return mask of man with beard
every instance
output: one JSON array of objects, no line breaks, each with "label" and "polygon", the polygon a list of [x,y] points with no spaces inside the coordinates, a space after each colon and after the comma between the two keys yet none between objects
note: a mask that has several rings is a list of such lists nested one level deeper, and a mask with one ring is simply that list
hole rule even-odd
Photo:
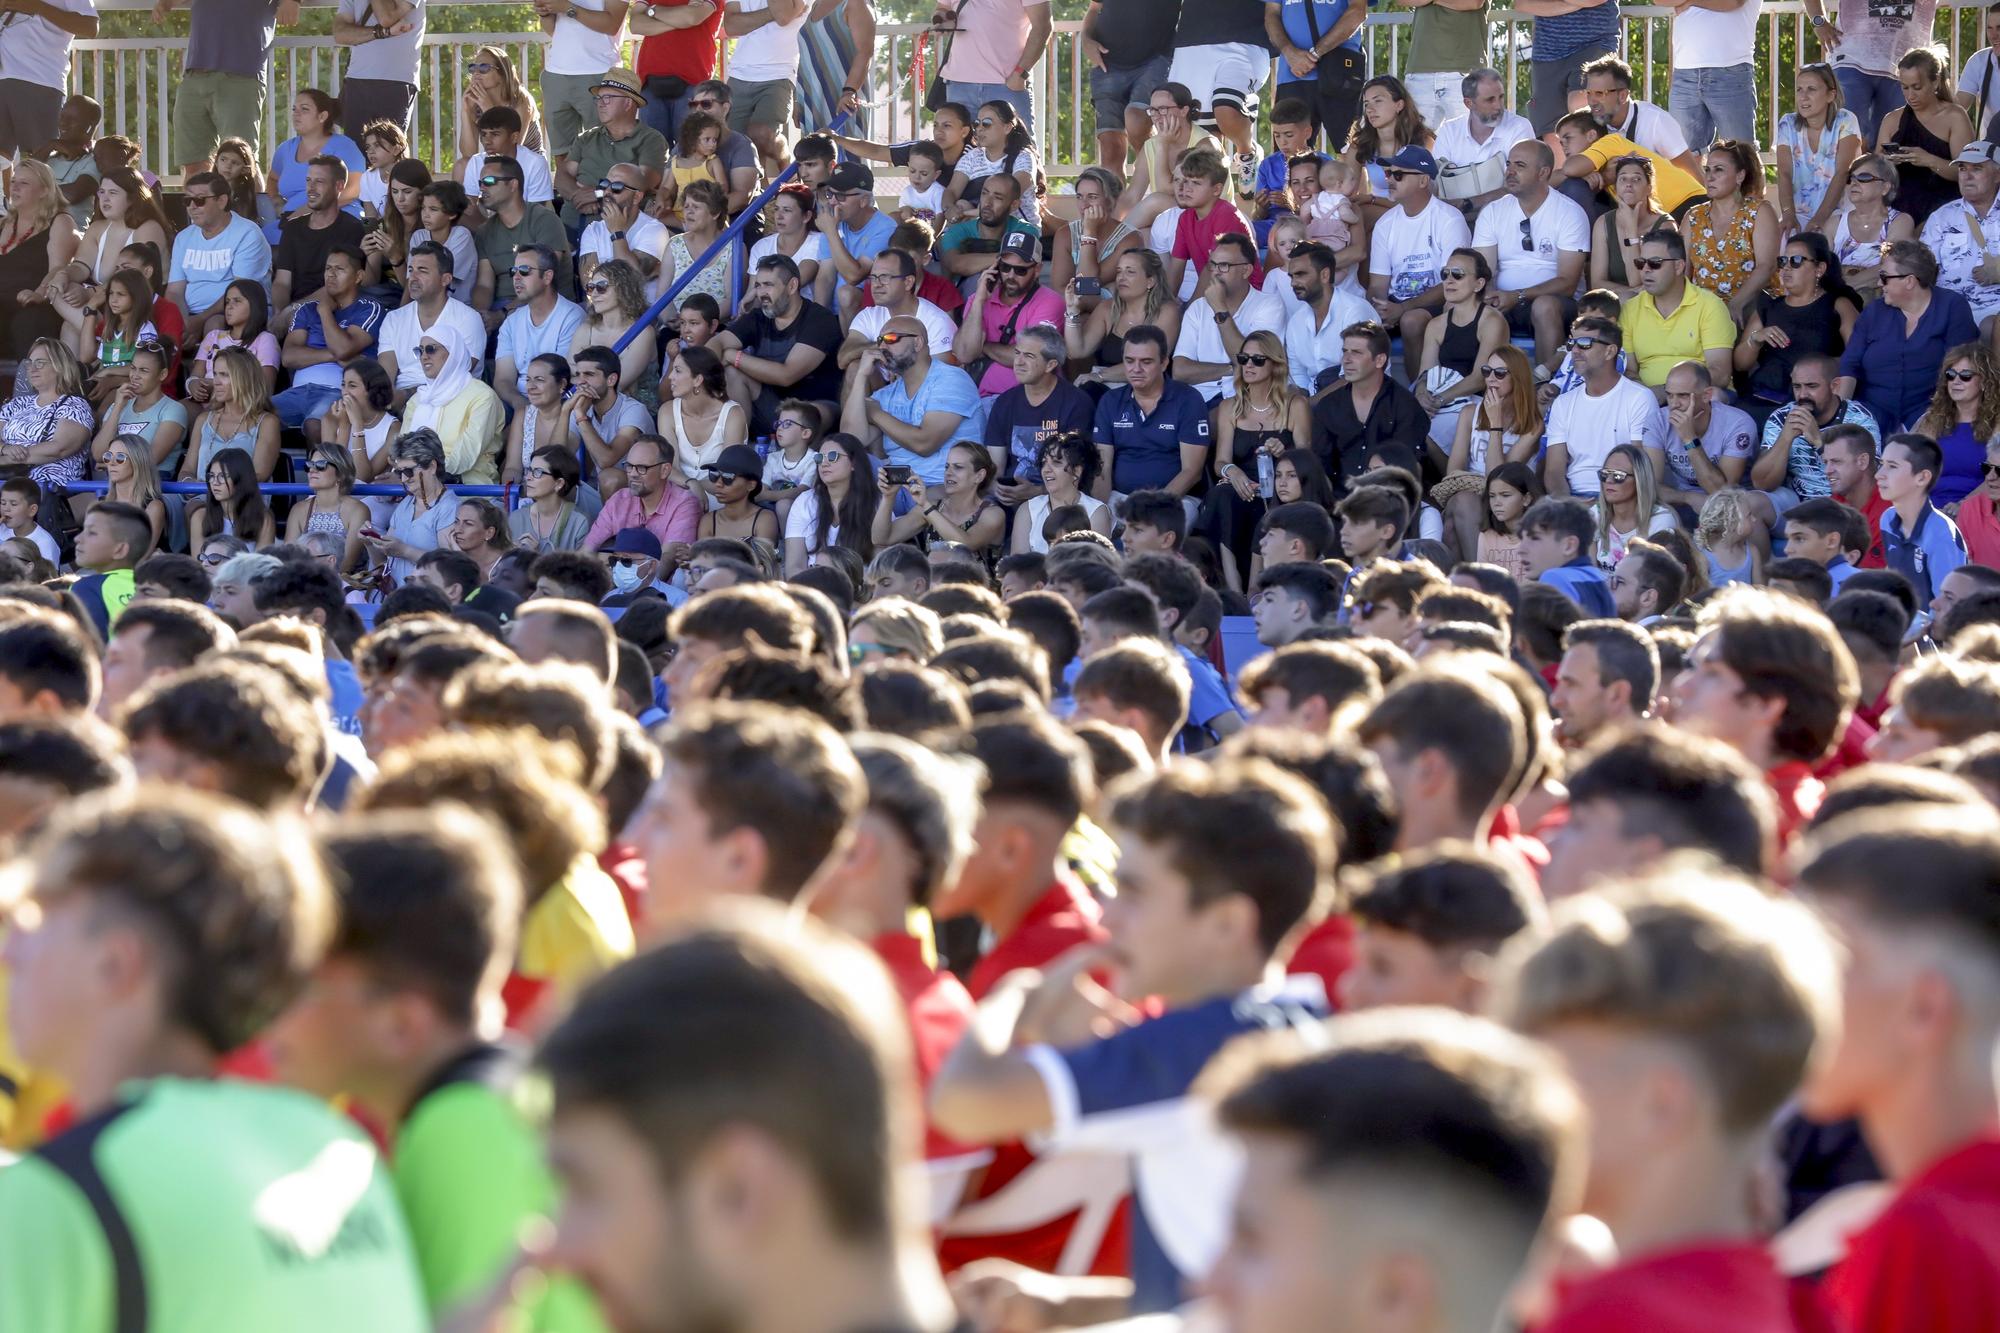
[{"label": "man with beard", "polygon": [[1375,316],[1374,308],[1351,290],[1336,285],[1337,258],[1331,249],[1313,241],[1296,246],[1286,263],[1286,272],[1299,303],[1292,311],[1283,332],[1292,381],[1303,393],[1316,394],[1322,376],[1339,374],[1344,330],[1354,324],[1372,321]]},{"label": "man with beard", "polygon": [[971,365],[983,358],[991,358],[978,383],[981,396],[994,397],[1016,386],[1011,354],[1017,330],[1046,324],[1061,327],[1066,313],[1062,296],[1040,283],[1040,242],[1036,238],[1017,232],[1003,238],[998,264],[973,289],[953,348],[960,365]]},{"label": "man with beard", "polygon": [[341,211],[340,193],[348,168],[340,158],[329,154],[314,158],[306,169],[305,214],[285,221],[273,257],[270,307],[279,314],[272,324],[281,330],[289,326],[292,302],[310,300],[322,285],[327,259],[337,246],[359,247],[364,229],[360,219]]},{"label": "man with beard", "polygon": [[864,350],[874,343],[891,318],[915,317],[926,329],[931,355],[941,358],[951,353],[959,328],[949,312],[920,294],[925,274],[923,257],[902,247],[891,246],[870,260],[867,283],[872,303],[862,308],[851,322],[837,357],[841,372],[849,372]]},{"label": "man with beard", "polygon": [[520,164],[513,158],[489,156],[478,182],[479,201],[488,218],[475,235],[480,259],[471,305],[482,313],[487,331],[497,330],[517,300],[511,266],[520,246],[543,244],[558,256],[557,282],[567,295],[573,293],[569,278],[569,238],[556,214],[548,206],[527,203],[524,196],[525,178]]},{"label": "man with beard", "polygon": [[1833,489],[1821,452],[1827,442],[1822,433],[1839,424],[1861,427],[1879,447],[1881,429],[1872,411],[1860,402],[1840,397],[1833,388],[1839,373],[1837,357],[1821,354],[1800,357],[1791,370],[1790,383],[1793,399],[1770,416],[1764,426],[1756,460],[1751,469],[1751,481],[1765,491],[1783,486],[1804,500],[1831,495]]},{"label": "man with beard", "polygon": [[[1446,120],[1438,129],[1433,152],[1441,164],[1461,168],[1474,166],[1506,154],[1516,143],[1536,138],[1529,120],[1507,109],[1504,76],[1489,67],[1467,73],[1462,82],[1462,97],[1467,115]],[[1456,202],[1474,213],[1506,192],[1497,182],[1493,189]]]},{"label": "man with beard", "polygon": [[1628,544],[1624,555],[1609,572],[1608,580],[1619,619],[1643,629],[1661,620],[1678,606],[1686,594],[1687,570],[1666,548],[1649,541],[1635,540]]},{"label": "man with beard", "polygon": [[[961,441],[984,448],[977,429],[978,391],[969,375],[958,367],[933,360],[924,326],[915,318],[891,318],[875,345],[862,353],[844,399],[840,428],[872,448],[880,442],[887,466],[906,468],[931,487],[942,484],[948,446]],[[891,377],[884,386],[879,371],[886,369]]]},{"label": "man with beard", "polygon": [[753,434],[768,435],[775,429],[781,401],[796,397],[820,403],[829,418],[840,393],[840,373],[835,357],[841,338],[838,317],[802,295],[800,271],[792,258],[774,253],[759,259],[752,277],[750,299],[743,314],[710,342],[710,347],[722,361],[729,395],[751,414]]}]

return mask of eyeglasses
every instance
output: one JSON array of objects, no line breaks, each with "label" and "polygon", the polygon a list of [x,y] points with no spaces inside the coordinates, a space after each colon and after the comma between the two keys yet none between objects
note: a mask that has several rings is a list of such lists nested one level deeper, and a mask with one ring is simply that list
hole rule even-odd
[{"label": "eyeglasses", "polygon": [[1969,369],[1963,370],[1947,370],[1943,372],[1942,378],[1946,381],[1969,383],[1979,378],[1979,372]]},{"label": "eyeglasses", "polygon": [[318,472],[332,469],[334,465],[330,462],[323,459],[315,459],[306,461],[305,467],[308,472]]},{"label": "eyeglasses", "polygon": [[1211,259],[1210,264],[1211,269],[1220,270],[1254,266],[1249,261],[1224,261],[1217,259]]},{"label": "eyeglasses", "polygon": [[400,480],[407,481],[416,477],[420,470],[414,466],[396,466],[391,469],[393,475]]},{"label": "eyeglasses", "polygon": [[647,464],[638,464],[628,460],[623,465],[625,470],[630,473],[645,473],[665,466],[665,462],[658,462]]},{"label": "eyeglasses", "polygon": [[1148,106],[1147,111],[1149,118],[1157,119],[1171,114],[1182,109],[1177,105],[1165,107]]},{"label": "eyeglasses", "polygon": [[1271,359],[1267,354],[1244,352],[1236,356],[1236,361],[1239,366],[1248,366],[1263,367],[1269,364]]},{"label": "eyeglasses", "polygon": [[1501,380],[1507,379],[1510,373],[1507,367],[1503,365],[1493,365],[1485,368],[1485,374],[1488,379]]},{"label": "eyeglasses", "polygon": [[532,478],[547,478],[554,475],[551,469],[537,465],[525,469],[524,476]]},{"label": "eyeglasses", "polygon": [[1588,350],[1606,341],[1599,337],[1591,335],[1576,335],[1571,338],[1569,346],[1574,350]]},{"label": "eyeglasses", "polygon": [[1634,261],[1636,266],[1643,271],[1650,272],[1658,271],[1674,260],[1666,258],[1640,258]]},{"label": "eyeglasses", "polygon": [[780,417],[774,424],[774,428],[778,429],[787,428],[803,428],[805,423],[789,417]]},{"label": "eyeglasses", "polygon": [[593,102],[600,104],[620,99],[631,100],[631,95],[623,91],[596,92],[593,96]]},{"label": "eyeglasses", "polygon": [[1525,217],[1519,220],[1520,239],[1521,249],[1525,251],[1533,251],[1534,247],[1530,220]]},{"label": "eyeglasses", "polygon": [[1631,471],[1619,469],[1600,469],[1597,474],[1600,484],[1621,484],[1631,481],[1634,475]]},{"label": "eyeglasses", "polygon": [[1892,281],[1897,281],[1906,278],[1912,278],[1916,275],[1908,273],[1890,273],[1886,271],[1880,271],[1880,281],[1885,284]]},{"label": "eyeglasses", "polygon": [[601,294],[611,290],[611,285],[608,280],[600,279],[594,279],[584,285],[584,291],[593,294]]},{"label": "eyeglasses", "polygon": [[636,189],[625,182],[606,179],[597,182],[597,188],[612,194],[620,194]]}]

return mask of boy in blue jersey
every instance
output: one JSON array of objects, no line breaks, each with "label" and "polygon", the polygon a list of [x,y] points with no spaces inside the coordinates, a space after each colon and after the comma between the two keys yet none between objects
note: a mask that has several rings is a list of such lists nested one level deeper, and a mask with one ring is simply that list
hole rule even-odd
[{"label": "boy in blue jersey", "polygon": [[1550,496],[1536,502],[1522,518],[1521,554],[1529,575],[1557,589],[1579,605],[1589,618],[1617,618],[1617,608],[1604,571],[1597,565],[1591,554],[1596,538],[1596,520],[1589,505],[1578,499]]},{"label": "boy in blue jersey", "polygon": [[1245,721],[1217,667],[1180,640],[1181,632],[1200,604],[1206,585],[1192,563],[1177,555],[1129,555],[1123,571],[1128,584],[1149,591],[1159,604],[1162,638],[1174,648],[1187,667],[1191,680],[1189,734],[1183,736],[1185,750],[1203,749],[1243,729]]},{"label": "boy in blue jersey", "polygon": [[[1164,763],[1187,719],[1189,704],[1189,679],[1180,658],[1158,639],[1134,636],[1116,642],[1084,660],[1073,685],[1072,722],[1099,721],[1125,728],[1138,737],[1155,763]],[[1112,590],[1119,593],[1137,590]]]},{"label": "boy in blue jersey", "polygon": [[[1244,720],[1214,667],[1167,637],[1178,616],[1166,611],[1150,589],[1136,581],[1092,596],[1081,610],[1081,653],[1086,662],[1118,643],[1135,638],[1160,643],[1172,652],[1188,682],[1186,715],[1172,740],[1176,752],[1202,751],[1242,728]],[[1141,560],[1180,563],[1176,557],[1137,557]]]},{"label": "boy in blue jersey", "polygon": [[[1108,824],[1120,850],[1117,896],[1106,910],[1107,947],[1076,950],[1040,972],[1017,972],[996,986],[932,1086],[934,1123],[963,1142],[994,1142],[1032,1134],[1054,1146],[1124,1154],[1133,1162],[1134,1190],[1129,1298],[1106,1300],[1101,1279],[1090,1308],[1062,1309],[1060,1323],[1169,1310],[1185,1299],[1187,1282],[1206,1273],[1226,1242],[1229,1188],[1239,1157],[1189,1105],[1193,1081],[1215,1053],[1241,1033],[1311,1024],[1324,1009],[1317,978],[1296,993],[1268,985],[1274,955],[1309,916],[1334,867],[1333,832],[1324,802],[1300,780],[1261,760],[1227,759],[1212,765],[1181,763],[1113,789]],[[1132,1003],[1154,997],[1164,1012],[1145,1020]],[[1114,989],[1097,986],[1088,975],[1109,965]]]},{"label": "boy in blue jersey", "polygon": [[1942,470],[1942,452],[1936,441],[1922,433],[1906,432],[1890,436],[1883,446],[1876,469],[1875,490],[1890,506],[1879,519],[1887,567],[1904,575],[1917,590],[1920,606],[1928,606],[1947,574],[1970,562],[1966,544],[1954,521],[1931,503],[1930,496]]}]

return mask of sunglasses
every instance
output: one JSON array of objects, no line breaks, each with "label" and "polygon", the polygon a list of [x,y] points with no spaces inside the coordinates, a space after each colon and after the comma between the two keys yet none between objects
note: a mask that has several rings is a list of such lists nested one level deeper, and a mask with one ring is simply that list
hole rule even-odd
[{"label": "sunglasses", "polygon": [[875,643],[849,643],[848,653],[851,664],[858,665],[862,664],[870,654],[879,654],[885,656],[892,656],[896,654],[896,649]]},{"label": "sunglasses", "polygon": [[123,452],[111,453],[108,451],[103,460],[108,464],[122,464],[130,461],[129,455]]},{"label": "sunglasses", "polygon": [[1670,263],[1675,261],[1665,258],[1640,258],[1634,261],[1637,267],[1643,271],[1652,272],[1660,270]]},{"label": "sunglasses", "polygon": [[1979,377],[1978,371],[1968,370],[1946,370],[1942,376],[1943,380],[1964,383],[1970,383]]},{"label": "sunglasses", "polygon": [[322,459],[310,460],[305,464],[307,472],[318,472],[332,469],[334,464]]},{"label": "sunglasses", "polygon": [[1592,335],[1578,335],[1571,338],[1569,346],[1574,350],[1587,350],[1596,346],[1606,340]]},{"label": "sunglasses", "polygon": [[514,266],[510,271],[512,276],[518,278],[532,276],[548,271],[534,266]]},{"label": "sunglasses", "polygon": [[1271,359],[1268,355],[1262,354],[1245,352],[1238,355],[1236,361],[1239,366],[1248,366],[1263,367],[1269,364]]},{"label": "sunglasses", "polygon": [[417,348],[420,357],[440,356],[445,354],[445,349],[435,344],[423,344]]},{"label": "sunglasses", "polygon": [[1034,265],[999,264],[998,266],[1002,272],[1018,276],[1024,276],[1034,274],[1039,271],[1039,267]]},{"label": "sunglasses", "polygon": [[903,341],[918,337],[917,333],[885,332],[877,336],[877,342],[885,346],[893,346]]},{"label": "sunglasses", "polygon": [[496,71],[498,66],[489,62],[468,63],[466,68],[468,73],[478,75]]},{"label": "sunglasses", "polygon": [[1457,267],[1440,269],[1441,278],[1448,281],[1462,281],[1471,276],[1467,269]]},{"label": "sunglasses", "polygon": [[2000,464],[1982,463],[1979,468],[1983,477],[1989,479],[2000,475]]},{"label": "sunglasses", "polygon": [[201,205],[218,201],[224,197],[218,194],[199,194],[189,193],[185,196],[187,204],[194,205]]},{"label": "sunglasses", "polygon": [[1601,469],[1596,473],[1601,484],[1621,484],[1631,481],[1634,475],[1631,471],[1618,469]]},{"label": "sunglasses", "polygon": [[592,294],[601,294],[612,290],[609,280],[595,279],[584,284],[584,290]]},{"label": "sunglasses", "polygon": [[1534,249],[1530,219],[1522,218],[1519,223],[1521,250],[1530,252]]},{"label": "sunglasses", "polygon": [[1779,267],[1797,269],[1815,261],[1809,255],[1787,255],[1778,257],[1777,263]]},{"label": "sunglasses", "polygon": [[975,126],[982,129],[994,127],[998,122],[992,118],[981,118],[974,122]]},{"label": "sunglasses", "polygon": [[1372,617],[1382,605],[1376,601],[1362,601],[1355,604],[1354,611],[1356,617],[1364,620]]},{"label": "sunglasses", "polygon": [[1891,273],[1884,271],[1880,271],[1880,281],[1883,283],[1900,280],[1906,278],[1913,278],[1915,274],[1895,273]]},{"label": "sunglasses", "polygon": [[197,558],[201,564],[212,568],[218,567],[227,562],[229,556],[225,554],[213,554],[205,553]]},{"label": "sunglasses", "polygon": [[1399,169],[1389,168],[1383,170],[1384,179],[1392,183],[1397,182],[1408,176],[1422,174],[1417,172]]},{"label": "sunglasses", "polygon": [[416,477],[419,471],[415,466],[396,466],[391,469],[392,474],[400,480],[407,481]]},{"label": "sunglasses", "polygon": [[1887,180],[1883,176],[1873,173],[1852,173],[1849,178],[1851,183],[1875,183]]},{"label": "sunglasses", "polygon": [[1504,380],[1508,378],[1510,372],[1504,364],[1485,367],[1485,374],[1488,379],[1497,380]]},{"label": "sunglasses", "polygon": [[720,103],[711,97],[702,99],[691,99],[688,104],[690,108],[695,110],[712,111],[719,107]]},{"label": "sunglasses", "polygon": [[604,179],[597,182],[597,188],[608,193],[621,194],[637,188],[623,182]]},{"label": "sunglasses", "polygon": [[479,177],[479,183],[483,186],[492,186],[502,183],[518,181],[520,178],[502,175],[489,174]]}]

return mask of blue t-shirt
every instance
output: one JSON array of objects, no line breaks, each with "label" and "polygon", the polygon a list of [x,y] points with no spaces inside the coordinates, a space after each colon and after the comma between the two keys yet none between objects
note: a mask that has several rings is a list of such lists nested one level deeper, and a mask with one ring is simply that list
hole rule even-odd
[{"label": "blue t-shirt", "polygon": [[[840,239],[852,257],[864,263],[871,260],[885,248],[897,224],[893,216],[877,210],[868,222],[858,229],[852,229],[842,221],[838,227]],[[836,289],[849,285],[843,276],[837,276]]]},{"label": "blue t-shirt", "polygon": [[1186,667],[1190,680],[1190,697],[1188,719],[1176,741],[1175,750],[1184,753],[1195,753],[1212,747],[1219,741],[1211,725],[1216,717],[1239,711],[1220,675],[1212,663],[1176,641],[1176,647]]},{"label": "blue t-shirt", "polygon": [[917,454],[884,436],[884,456],[888,463],[906,465],[929,486],[941,485],[950,445],[962,441],[981,444],[979,391],[969,375],[957,367],[933,360],[914,397],[908,393],[900,376],[871,396],[893,417],[910,425],[918,425],[929,411],[957,413],[962,419],[942,447],[929,456]]},{"label": "blue t-shirt", "polygon": [[[298,139],[294,137],[279,145],[271,164],[278,177],[279,190],[284,200],[282,212],[287,215],[305,204],[306,179],[310,160],[297,159]],[[336,133],[330,136],[322,153],[340,158],[351,175],[367,170],[367,161],[355,141],[344,134]],[[265,224],[266,240],[275,244],[279,238],[281,219]],[[343,211],[357,217],[361,215],[358,201],[344,205]]]},{"label": "blue t-shirt", "polygon": [[1248,1033],[1307,1026],[1323,1018],[1327,1006],[1317,978],[1294,978],[1284,986],[1219,997],[1170,1012],[1099,1041],[1069,1050],[1032,1046],[1027,1055],[1044,1080],[1055,1122],[1046,1138],[1055,1150],[1100,1151],[1128,1156],[1133,1160],[1135,1202],[1130,1241],[1133,1315],[1167,1312],[1186,1300],[1185,1283],[1202,1275],[1221,1251],[1228,1235],[1229,1200],[1239,1158],[1226,1138],[1188,1105],[1191,1085],[1213,1056],[1232,1039]]},{"label": "blue t-shirt", "polygon": [[[377,334],[386,313],[378,302],[365,298],[358,298],[349,305],[335,312],[336,325],[344,329],[362,328],[369,336],[369,345],[356,355],[372,355]],[[305,331],[308,348],[324,350],[328,347],[318,301],[302,302],[294,316],[293,331]],[[299,369],[293,373],[293,387],[317,384],[338,387],[344,366],[338,359]]]},{"label": "blue t-shirt", "polygon": [[213,238],[206,237],[199,227],[190,226],[177,233],[173,242],[168,282],[186,282],[186,305],[199,315],[221,299],[229,283],[239,278],[252,279],[268,287],[272,271],[272,247],[256,223],[233,213],[221,232]]},{"label": "blue t-shirt", "polygon": [[1581,557],[1567,565],[1544,571],[1539,578],[1540,582],[1555,587],[1576,603],[1590,617],[1617,618],[1616,606],[1604,571],[1588,558]]},{"label": "blue t-shirt", "polygon": [[359,712],[365,700],[354,666],[348,661],[329,658],[324,663],[325,671],[331,691],[330,710],[335,727],[341,732],[352,735],[361,735]]},{"label": "blue t-shirt", "polygon": [[1970,562],[1968,549],[1961,533],[1951,518],[1927,501],[1917,520],[1914,532],[1905,536],[1899,513],[1892,507],[1883,512],[1879,521],[1887,568],[1903,574],[1916,587],[1919,607],[1928,607],[1939,585],[1948,574]]},{"label": "blue t-shirt", "polygon": [[495,357],[496,361],[511,359],[515,368],[517,390],[525,397],[526,391],[525,378],[529,365],[537,356],[552,353],[567,357],[576,328],[584,321],[584,311],[580,304],[558,295],[556,305],[544,322],[538,325],[533,322],[531,309],[523,305],[510,310],[499,331]]},{"label": "blue t-shirt", "polygon": [[1580,52],[1600,47],[1608,51],[1617,46],[1620,15],[1617,0],[1609,0],[1598,6],[1534,20],[1532,35],[1534,61],[1538,63],[1563,59]]},{"label": "blue t-shirt", "polygon": [[1154,412],[1149,417],[1141,410],[1129,385],[1113,387],[1097,406],[1093,434],[1096,444],[1113,448],[1113,489],[1123,493],[1165,486],[1180,473],[1182,445],[1209,447],[1210,439],[1207,404],[1197,390],[1170,379]]},{"label": "blue t-shirt", "polygon": [[[1269,4],[1280,7],[1282,27],[1293,43],[1302,48],[1310,49],[1316,42],[1308,21],[1307,8],[1309,2],[1321,37],[1330,32],[1349,8],[1348,0],[1265,0]],[[1277,60],[1278,84],[1311,83],[1316,77],[1316,73],[1309,74],[1302,79],[1293,73],[1288,62],[1280,55]],[[1359,51],[1365,24],[1340,45]]]}]

